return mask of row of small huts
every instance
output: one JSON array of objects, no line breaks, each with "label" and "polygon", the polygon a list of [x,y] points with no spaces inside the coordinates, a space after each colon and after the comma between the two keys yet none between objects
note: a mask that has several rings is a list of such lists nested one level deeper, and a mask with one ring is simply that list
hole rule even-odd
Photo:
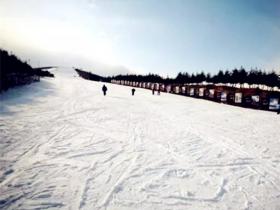
[{"label": "row of small huts", "polygon": [[279,109],[280,97],[280,91],[273,91],[265,90],[257,88],[238,88],[230,86],[223,85],[205,84],[207,85],[199,84],[163,84],[147,82],[139,82],[112,80],[111,82],[115,84],[123,85],[154,90],[164,92],[176,94],[193,97],[205,99],[229,104],[239,106],[250,108],[275,111]]}]

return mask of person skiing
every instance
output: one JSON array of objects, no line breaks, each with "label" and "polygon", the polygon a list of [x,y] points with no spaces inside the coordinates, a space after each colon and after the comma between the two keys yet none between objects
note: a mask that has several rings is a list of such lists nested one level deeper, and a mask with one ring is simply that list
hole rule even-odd
[{"label": "person skiing", "polygon": [[132,91],[132,95],[133,97],[136,90],[133,88]]},{"label": "person skiing", "polygon": [[155,88],[152,89],[152,93],[154,96],[155,90]]},{"label": "person skiing", "polygon": [[102,88],[102,89],[104,96],[106,96],[107,88],[104,84]]}]

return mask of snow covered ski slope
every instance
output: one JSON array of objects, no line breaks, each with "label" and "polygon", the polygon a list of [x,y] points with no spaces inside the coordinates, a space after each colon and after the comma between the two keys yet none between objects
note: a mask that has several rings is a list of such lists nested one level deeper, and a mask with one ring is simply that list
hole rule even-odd
[{"label": "snow covered ski slope", "polygon": [[275,210],[280,208],[280,117],[274,113],[240,108],[207,101],[168,94],[154,95],[148,90],[138,89],[132,98],[130,87],[108,84],[108,94],[105,98],[101,91],[102,83],[83,80],[75,75],[74,71],[61,68],[55,71],[56,79],[45,79],[40,82],[11,90],[1,95],[0,120],[0,209],[152,209],[264,209]]}]

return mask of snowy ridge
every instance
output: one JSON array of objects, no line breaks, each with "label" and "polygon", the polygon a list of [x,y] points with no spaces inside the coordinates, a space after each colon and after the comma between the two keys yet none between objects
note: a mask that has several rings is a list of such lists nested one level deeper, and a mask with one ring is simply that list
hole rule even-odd
[{"label": "snowy ridge", "polygon": [[136,89],[136,95],[132,97],[129,87],[108,84],[108,96],[104,97],[101,93],[101,83],[84,80],[78,77],[72,69],[59,68],[52,72],[57,76],[53,79],[44,79],[39,83],[11,90],[1,95],[0,120],[0,209],[7,209],[215,209],[280,209],[280,141],[280,118],[274,113],[256,110],[250,110],[207,101],[163,93],[159,96],[151,94],[150,90]]}]

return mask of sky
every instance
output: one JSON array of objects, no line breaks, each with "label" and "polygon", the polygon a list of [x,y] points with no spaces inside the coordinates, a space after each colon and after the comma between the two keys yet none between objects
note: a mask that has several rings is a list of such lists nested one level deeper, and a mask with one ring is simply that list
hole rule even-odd
[{"label": "sky", "polygon": [[137,0],[21,0],[0,0],[0,47],[14,53],[23,59],[28,61],[33,67],[53,65],[82,68],[103,75],[113,75],[121,73],[135,73],[139,74],[156,73],[162,76],[176,76],[178,72],[186,72],[193,73],[202,71],[214,74],[220,69],[224,70],[238,68],[242,66],[248,69],[257,67],[268,71],[273,70],[280,72],[280,0]]}]

